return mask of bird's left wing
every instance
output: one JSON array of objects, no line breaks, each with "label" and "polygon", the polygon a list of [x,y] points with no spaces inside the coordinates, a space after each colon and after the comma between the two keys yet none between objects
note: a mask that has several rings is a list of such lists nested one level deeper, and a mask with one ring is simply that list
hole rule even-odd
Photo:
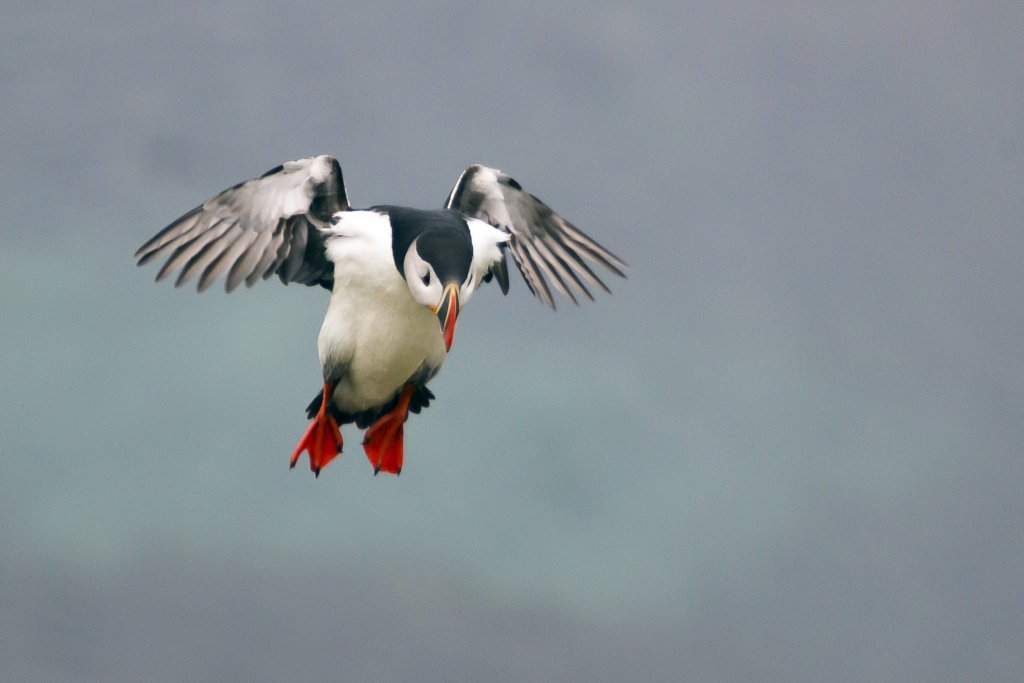
[{"label": "bird's left wing", "polygon": [[226,289],[230,292],[243,281],[249,286],[276,273],[283,283],[296,282],[330,288],[333,283],[333,268],[326,256],[321,229],[329,224],[332,214],[349,208],[340,165],[333,157],[324,155],[285,163],[257,178],[243,182],[218,194],[170,224],[142,246],[135,254],[139,266],[159,257],[168,256],[157,276],[158,281],[180,267],[176,287],[199,273],[198,290],[203,291],[219,276],[226,274]]},{"label": "bird's left wing", "polygon": [[[577,304],[574,289],[593,299],[584,282],[611,292],[586,261],[602,266],[622,278],[629,267],[619,258],[585,234],[535,196],[523,190],[519,183],[499,170],[476,164],[465,169],[453,188],[446,203],[446,207],[486,222],[512,235],[506,246],[532,293],[543,302],[555,309],[555,304],[547,279],[565,296]],[[507,292],[508,282],[504,259],[492,266],[492,273],[499,281],[503,292]]]}]

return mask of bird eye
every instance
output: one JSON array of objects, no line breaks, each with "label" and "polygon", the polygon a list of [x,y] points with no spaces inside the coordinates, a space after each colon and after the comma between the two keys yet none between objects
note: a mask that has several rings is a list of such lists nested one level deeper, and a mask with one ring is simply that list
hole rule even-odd
[{"label": "bird eye", "polygon": [[421,279],[424,285],[429,287],[430,283],[430,271],[428,270],[425,275],[422,276]]}]

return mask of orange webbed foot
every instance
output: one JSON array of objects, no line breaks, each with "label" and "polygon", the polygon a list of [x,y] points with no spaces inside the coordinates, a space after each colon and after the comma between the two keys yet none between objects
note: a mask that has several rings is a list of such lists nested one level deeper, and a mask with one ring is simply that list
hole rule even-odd
[{"label": "orange webbed foot", "polygon": [[333,385],[325,383],[323,397],[320,408],[312,420],[297,444],[290,458],[290,468],[294,468],[300,455],[304,451],[308,452],[310,461],[310,468],[317,478],[321,469],[342,451],[343,441],[338,424],[327,408],[333,392]]},{"label": "orange webbed foot", "polygon": [[414,391],[413,385],[407,384],[403,389],[394,408],[378,418],[376,422],[367,429],[362,443],[368,459],[373,466],[375,475],[381,471],[400,474],[403,462],[404,424],[408,416],[409,401]]}]

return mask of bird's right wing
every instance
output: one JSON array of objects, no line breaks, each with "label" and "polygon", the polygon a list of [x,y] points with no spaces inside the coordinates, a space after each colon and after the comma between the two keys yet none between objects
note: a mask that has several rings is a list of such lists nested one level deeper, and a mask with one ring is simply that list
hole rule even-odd
[{"label": "bird's right wing", "polygon": [[168,257],[156,277],[158,281],[180,268],[175,286],[180,286],[199,273],[198,290],[203,291],[219,276],[226,274],[226,288],[229,293],[244,281],[247,287],[276,273],[284,284],[293,282],[330,288],[333,283],[333,266],[326,256],[321,229],[327,226],[335,213],[349,208],[340,165],[333,157],[322,155],[282,164],[261,176],[241,183],[218,194],[173,222],[140,247],[135,255],[139,266],[157,258]]}]

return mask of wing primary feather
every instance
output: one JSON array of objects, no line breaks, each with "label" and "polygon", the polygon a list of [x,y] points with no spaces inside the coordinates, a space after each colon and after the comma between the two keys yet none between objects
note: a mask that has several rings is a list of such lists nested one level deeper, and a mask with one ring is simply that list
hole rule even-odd
[{"label": "wing primary feather", "polygon": [[578,306],[578,302],[569,287],[570,280],[586,296],[593,301],[593,297],[567,262],[557,253],[558,245],[554,240],[545,239],[535,242],[537,250],[549,266],[548,270],[556,281],[556,285],[561,282],[560,290]]},{"label": "wing primary feather", "polygon": [[561,264],[565,272],[572,281],[573,285],[591,301],[595,300],[593,295],[581,279],[573,262],[569,260],[559,252],[560,246],[554,245],[551,249],[553,253],[553,257]]},{"label": "wing primary feather", "polygon": [[[225,237],[220,253],[210,263],[203,272],[198,283],[198,291],[203,292],[212,284],[215,279],[237,265],[238,259],[260,234],[254,231],[245,231]],[[234,288],[229,278],[226,285],[228,293]]]},{"label": "wing primary feather", "polygon": [[[146,264],[170,250],[192,239],[204,229],[202,215],[194,210],[179,221],[168,226],[161,234],[162,239],[158,241],[151,240],[147,248],[146,244],[135,253],[138,260],[137,265],[141,266]],[[169,232],[173,228],[173,235]]]},{"label": "wing primary feather", "polygon": [[527,272],[528,264],[522,256],[518,252],[518,247],[509,247],[513,254],[513,261],[523,280],[531,294],[537,298],[543,300],[542,296],[535,287],[532,281],[532,276]]},{"label": "wing primary feather", "polygon": [[628,265],[600,244],[581,231],[574,225],[562,218],[562,232],[589,256],[594,262],[598,263],[620,277],[626,277],[624,270],[628,269]]},{"label": "wing primary feather", "polygon": [[201,213],[203,205],[194,208],[166,226],[139,248],[135,253],[135,258],[140,258],[139,265],[149,261],[154,256],[156,252],[161,250],[173,239],[177,238],[181,233],[180,228],[190,219],[195,219]]},{"label": "wing primary feather", "polygon": [[555,301],[548,286],[549,279],[555,288],[574,303],[578,303],[561,279],[557,272],[547,260],[542,252],[541,241],[523,241],[524,253],[528,254],[537,272],[538,277],[548,294],[550,304],[554,307]]},{"label": "wing primary feather", "polygon": [[289,241],[289,252],[285,260],[278,269],[279,278],[286,284],[292,281],[301,267],[307,241],[307,230],[305,222],[298,217],[287,218],[286,223],[291,230],[291,237]]},{"label": "wing primary feather", "polygon": [[264,280],[269,279],[272,275],[276,274],[288,255],[291,237],[291,229],[286,220],[282,219],[278,225],[279,239],[276,257],[262,276]]},{"label": "wing primary feather", "polygon": [[160,281],[190,259],[209,242],[221,236],[228,228],[230,224],[220,218],[190,240],[179,245],[165,263],[157,274],[156,281]]},{"label": "wing primary feather", "polygon": [[245,280],[247,287],[250,287],[261,279],[266,279],[273,274],[273,270],[271,266],[277,258],[277,253],[283,238],[282,232],[279,228],[270,233],[270,238],[268,244],[264,246],[259,260]]},{"label": "wing primary feather", "polygon": [[[573,276],[581,275],[589,282],[595,286],[610,294],[610,290],[598,276],[593,271],[571,245],[566,244],[562,235],[557,233],[551,233],[550,236],[552,245],[569,263]],[[584,286],[583,288],[593,301],[593,298]]]},{"label": "wing primary feather", "polygon": [[616,265],[613,261],[609,260],[606,255],[610,256],[610,254],[602,249],[601,251],[596,251],[587,245],[577,243],[577,249],[585,254],[592,261],[604,267],[616,275],[625,278],[626,276],[625,272]]},{"label": "wing primary feather", "polygon": [[258,233],[242,254],[237,257],[228,274],[226,285],[226,291],[231,292],[241,283],[248,280],[255,267],[264,255],[264,251],[274,236],[269,230]]},{"label": "wing primary feather", "polygon": [[175,283],[175,288],[183,285],[195,275],[205,269],[207,265],[218,257],[231,242],[231,233],[238,229],[233,223],[219,235],[207,241],[183,266]]},{"label": "wing primary feather", "polygon": [[625,277],[623,270],[626,266],[621,260],[566,219],[552,210],[551,208],[535,195],[523,192],[522,196],[532,200],[536,223],[546,228],[541,234],[538,230],[537,237],[543,236],[563,235],[579,246],[594,262],[602,265],[618,275]]},{"label": "wing primary feather", "polygon": [[565,281],[558,265],[550,256],[550,252],[541,240],[530,244],[530,250],[535,261],[542,270],[542,274],[550,278],[555,288],[574,303],[578,305],[576,298]]},{"label": "wing primary feather", "polygon": [[[521,271],[536,296],[553,309],[555,309],[556,305],[546,282],[537,265],[529,248],[529,242],[517,240],[513,248],[513,254],[520,257],[515,261],[521,265]],[[527,272],[530,276],[526,277]]]}]

